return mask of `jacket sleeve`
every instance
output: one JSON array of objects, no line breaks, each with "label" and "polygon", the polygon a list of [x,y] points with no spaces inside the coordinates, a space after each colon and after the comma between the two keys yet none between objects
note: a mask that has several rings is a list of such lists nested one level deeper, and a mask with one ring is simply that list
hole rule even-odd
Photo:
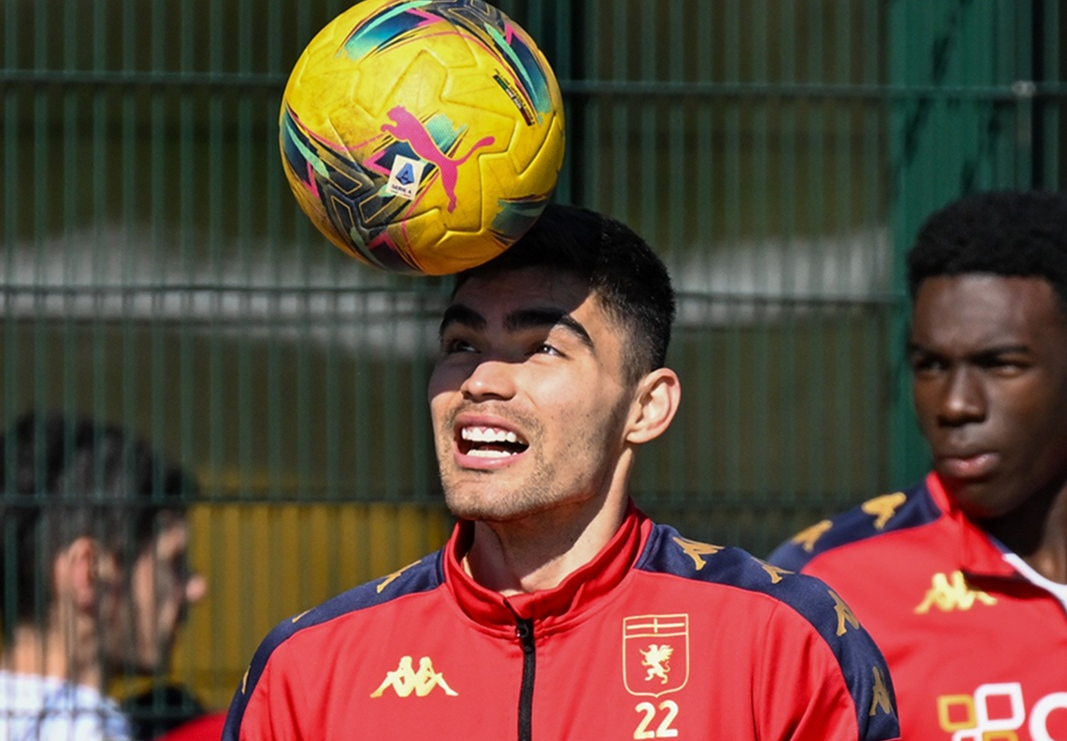
[{"label": "jacket sleeve", "polygon": [[790,604],[781,603],[769,618],[765,633],[767,643],[757,675],[760,686],[754,688],[756,715],[765,725],[759,737],[797,741],[900,741],[900,732],[891,677],[881,652],[844,602],[824,583],[811,577],[793,575],[788,578],[810,581],[803,611],[797,611]]},{"label": "jacket sleeve", "polygon": [[221,741],[297,741],[319,737],[308,725],[314,720],[307,716],[306,683],[300,675],[301,664],[291,659],[290,645],[283,643],[277,644],[268,636],[256,653],[231,702]]}]

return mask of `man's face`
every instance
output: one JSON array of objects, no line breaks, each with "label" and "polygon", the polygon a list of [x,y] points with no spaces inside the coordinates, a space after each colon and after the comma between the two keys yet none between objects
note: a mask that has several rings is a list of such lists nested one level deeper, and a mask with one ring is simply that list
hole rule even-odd
[{"label": "man's face", "polygon": [[914,400],[921,429],[933,452],[935,469],[964,511],[977,518],[994,518],[1010,513],[1034,495],[1067,485],[1067,319],[1049,282],[1036,278],[1007,278],[988,275],[969,275],[929,278],[920,285],[915,298],[909,358],[913,376]]},{"label": "man's face", "polygon": [[206,592],[206,582],[201,575],[189,573],[187,562],[188,534],[184,520],[173,520],[162,528],[153,542],[132,564],[128,581],[113,582],[113,599],[104,602],[105,610],[111,613],[105,623],[112,627],[106,634],[105,652],[114,665],[146,672],[157,671],[167,667],[178,628],[188,604],[198,601]]},{"label": "man's face", "polygon": [[471,279],[459,289],[442,322],[440,354],[428,387],[442,482],[448,506],[457,517],[505,523],[557,508],[583,503],[608,491],[624,446],[624,422],[634,395],[624,379],[621,331],[578,279],[536,267]]}]

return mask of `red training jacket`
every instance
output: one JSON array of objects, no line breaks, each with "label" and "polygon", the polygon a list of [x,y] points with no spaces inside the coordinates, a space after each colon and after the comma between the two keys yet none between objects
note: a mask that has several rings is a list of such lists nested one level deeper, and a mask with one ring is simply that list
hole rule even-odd
[{"label": "red training jacket", "polygon": [[391,575],[359,587],[279,625],[263,641],[231,706],[223,738],[229,741],[378,738],[399,739],[623,740],[668,738],[743,741],[874,741],[899,738],[892,683],[880,652],[843,601],[821,581],[770,566],[739,549],[704,544],[682,538],[674,529],[653,523],[632,506],[621,528],[600,554],[554,589],[509,597],[481,588],[459,566],[471,534],[470,523],[460,523],[445,548]]},{"label": "red training jacket", "polygon": [[1049,741],[1067,738],[1067,615],[1064,603],[1049,590],[1029,580],[1009,562],[1010,555],[958,509],[933,473],[909,490],[878,496],[836,517],[812,526],[778,548],[769,558],[774,563],[824,579],[852,606],[884,653],[896,684],[903,737],[924,741]]}]

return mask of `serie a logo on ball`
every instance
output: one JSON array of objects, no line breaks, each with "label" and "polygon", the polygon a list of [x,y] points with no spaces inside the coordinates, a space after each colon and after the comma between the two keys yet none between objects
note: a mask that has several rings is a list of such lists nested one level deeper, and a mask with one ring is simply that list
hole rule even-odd
[{"label": "serie a logo on ball", "polygon": [[473,267],[492,259],[521,237],[542,212],[556,184],[564,152],[564,120],[560,89],[550,65],[529,35],[501,11],[479,0],[366,0],[337,16],[312,39],[295,64],[284,92],[280,116],[280,145],[286,177],[299,205],[318,229],[343,251],[372,266],[397,273],[443,275]]}]

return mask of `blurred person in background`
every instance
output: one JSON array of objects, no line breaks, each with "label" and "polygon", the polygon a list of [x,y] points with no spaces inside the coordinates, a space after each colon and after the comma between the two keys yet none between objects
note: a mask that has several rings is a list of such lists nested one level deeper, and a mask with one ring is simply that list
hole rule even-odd
[{"label": "blurred person in background", "polygon": [[1001,191],[966,196],[928,217],[906,259],[913,317],[907,348],[915,411],[933,460],[931,473],[904,491],[884,494],[801,532],[770,555],[773,564],[822,578],[838,591],[872,634],[888,660],[897,691],[903,737],[928,741],[1000,739],[1019,741],[1067,740],[1067,195],[1043,192]]},{"label": "blurred person in background", "polygon": [[106,693],[109,680],[121,676],[158,674],[168,666],[175,636],[187,606],[206,594],[206,580],[188,569],[186,507],[199,488],[191,475],[121,429],[86,418],[53,413],[27,414],[15,421],[0,442],[0,616],[4,638],[0,662],[0,741],[135,739],[130,719]]}]

